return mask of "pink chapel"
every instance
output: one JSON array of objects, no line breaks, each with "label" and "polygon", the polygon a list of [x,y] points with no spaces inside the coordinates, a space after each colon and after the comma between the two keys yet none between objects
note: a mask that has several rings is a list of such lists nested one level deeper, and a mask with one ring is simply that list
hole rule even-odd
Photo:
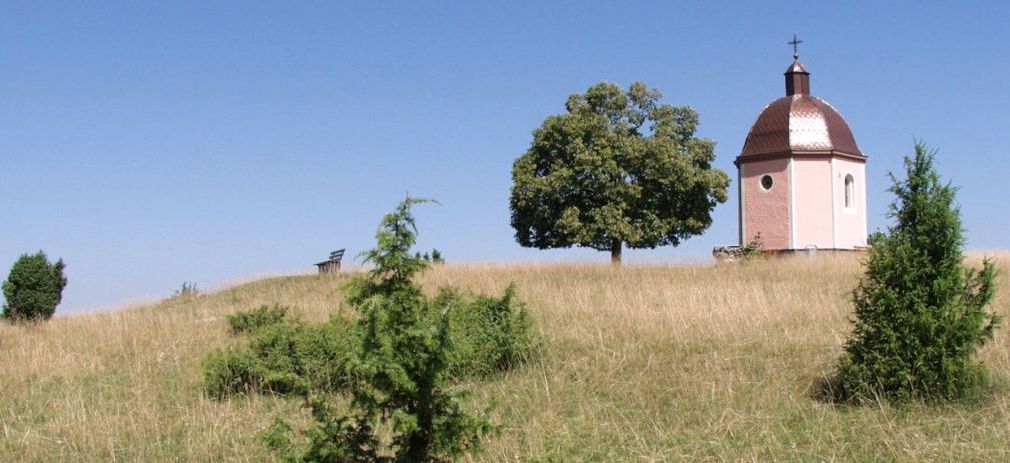
[{"label": "pink chapel", "polygon": [[774,101],[761,112],[748,134],[741,153],[734,162],[738,169],[740,246],[745,246],[759,235],[764,250],[780,252],[847,251],[864,249],[867,245],[866,176],[865,166],[867,157],[860,151],[845,120],[829,103],[810,94],[810,74],[798,60],[798,54],[794,52],[794,60],[785,73],[785,96]]}]

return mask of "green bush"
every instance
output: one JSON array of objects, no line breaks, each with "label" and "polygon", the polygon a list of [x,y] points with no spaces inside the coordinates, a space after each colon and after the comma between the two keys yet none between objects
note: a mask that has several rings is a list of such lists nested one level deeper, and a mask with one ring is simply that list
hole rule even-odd
[{"label": "green bush", "polygon": [[[342,371],[357,329],[347,321],[337,318],[323,324],[308,324],[297,321],[284,321],[289,308],[274,305],[237,313],[227,318],[230,330],[234,334],[251,333],[250,342],[244,347],[213,351],[204,362],[203,373],[208,396],[221,398],[234,394],[257,393],[292,393],[308,388],[318,392],[341,392],[347,384],[347,374]],[[515,289],[510,286],[502,297],[474,296],[451,289],[440,289],[436,304],[447,309],[450,317],[450,333],[454,345],[448,368],[450,376],[460,379],[490,377],[526,363],[539,352],[540,339],[523,304],[515,296]]]},{"label": "green bush", "polygon": [[524,304],[516,298],[516,288],[510,284],[502,298],[497,298],[483,295],[465,296],[453,289],[441,289],[438,295],[436,305],[449,308],[450,324],[450,334],[453,340],[454,351],[449,367],[449,373],[456,377],[489,377],[522,365],[535,356],[539,350],[540,339],[533,326]]},{"label": "green bush", "polygon": [[418,200],[407,199],[392,213],[384,217],[376,234],[378,246],[364,255],[376,267],[365,276],[357,278],[346,286],[348,301],[362,314],[355,326],[356,342],[344,370],[349,373],[346,385],[351,407],[341,413],[329,408],[323,396],[307,394],[307,403],[317,424],[307,432],[308,444],[300,447],[290,440],[291,427],[279,420],[266,435],[267,443],[282,460],[293,462],[322,461],[359,462],[385,461],[410,462],[448,461],[479,445],[479,437],[490,429],[484,417],[467,414],[458,401],[464,392],[452,381],[461,376],[481,376],[511,368],[531,358],[538,344],[531,322],[522,304],[516,300],[513,286],[500,298],[466,295],[452,288],[441,289],[435,297],[427,297],[412,277],[428,265],[423,256],[408,253],[415,240],[414,221],[409,208]]},{"label": "green bush", "polygon": [[267,445],[283,463],[375,463],[392,462],[388,456],[380,455],[380,447],[374,438],[375,431],[367,419],[362,415],[342,415],[333,410],[322,396],[313,396],[306,400],[307,405],[317,426],[305,432],[308,441],[306,445],[294,444],[290,436],[296,431],[281,418],[276,418],[273,424],[261,435]]},{"label": "green bush", "polygon": [[222,398],[230,395],[251,392],[259,389],[264,375],[254,355],[247,349],[237,349],[233,348],[227,350],[215,349],[207,355],[202,364],[202,371],[204,379],[204,390],[209,397]]},{"label": "green bush", "polygon": [[444,264],[445,261],[441,253],[438,249],[433,249],[430,253],[426,252],[422,254],[419,252],[415,253],[414,257],[423,261],[426,263],[435,264]]},{"label": "green bush", "polygon": [[3,317],[11,321],[26,320],[47,320],[51,318],[62,298],[62,292],[68,282],[63,272],[65,265],[61,259],[52,265],[42,250],[33,255],[23,254],[13,265],[9,275],[2,288],[6,301],[4,306]]},{"label": "green bush", "polygon": [[276,304],[272,306],[264,305],[249,311],[239,312],[228,316],[227,320],[232,333],[237,334],[254,331],[265,326],[277,324],[282,322],[289,311],[289,307],[281,306]]},{"label": "green bush", "polygon": [[847,401],[948,400],[968,396],[985,380],[985,369],[970,359],[975,351],[991,338],[1000,319],[985,309],[994,296],[995,266],[987,259],[980,271],[964,267],[962,253],[964,238],[958,211],[954,205],[955,187],[941,183],[932,163],[934,154],[917,143],[914,158],[905,158],[907,179],[900,181],[891,175],[896,200],[891,204],[891,215],[897,222],[885,233],[873,237],[864,275],[854,293],[855,316],[853,333],[846,344],[838,375],[830,392],[837,399]]},{"label": "green bush", "polygon": [[206,393],[211,397],[222,398],[230,395],[247,393],[302,394],[310,390],[327,391],[340,391],[348,381],[345,366],[347,357],[350,353],[354,335],[348,322],[335,318],[326,323],[308,324],[302,322],[278,323],[262,326],[254,332],[247,347],[212,351],[203,363],[202,369]]},{"label": "green bush", "polygon": [[[365,277],[355,278],[346,285],[347,300],[362,314],[356,324],[337,317],[322,325],[283,320],[287,309],[263,306],[228,318],[232,333],[251,332],[248,346],[211,352],[202,364],[207,395],[218,398],[253,392],[301,395],[306,401],[318,426],[307,431],[308,446],[295,445],[290,438],[291,427],[279,420],[265,435],[268,444],[283,461],[390,461],[385,454],[397,454],[397,461],[443,461],[477,445],[479,435],[489,430],[485,419],[463,413],[454,381],[461,378],[490,376],[528,362],[539,351],[540,341],[524,305],[517,299],[513,285],[500,298],[461,292],[452,288],[442,288],[435,297],[426,297],[411,277],[428,265],[425,257],[408,253],[414,241],[413,219],[408,210],[415,201],[409,199],[384,218],[377,236],[379,246],[365,255],[376,267]],[[337,413],[326,405],[326,395],[345,392],[352,401],[348,413]],[[379,434],[392,436],[392,441],[377,438]]]}]

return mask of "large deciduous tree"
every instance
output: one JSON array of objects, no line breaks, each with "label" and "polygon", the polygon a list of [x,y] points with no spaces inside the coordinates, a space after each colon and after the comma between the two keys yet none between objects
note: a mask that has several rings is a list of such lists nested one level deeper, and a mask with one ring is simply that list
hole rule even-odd
[{"label": "large deciduous tree", "polygon": [[571,95],[566,102],[567,114],[549,116],[534,133],[531,147],[513,163],[513,184],[510,197],[511,221],[519,245],[541,249],[580,246],[611,252],[613,263],[620,263],[622,247],[649,248],[666,245],[676,246],[689,237],[700,234],[710,226],[712,208],[727,200],[728,174],[711,166],[714,156],[714,141],[694,137],[699,115],[692,108],[659,103],[661,93],[637,81],[626,92],[613,83],[598,83],[582,94]]}]

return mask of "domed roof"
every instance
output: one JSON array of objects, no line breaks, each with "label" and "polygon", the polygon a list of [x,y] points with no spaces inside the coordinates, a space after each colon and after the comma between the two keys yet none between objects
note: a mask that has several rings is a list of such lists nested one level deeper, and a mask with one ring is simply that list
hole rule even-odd
[{"label": "domed roof", "polygon": [[799,61],[794,61],[786,73],[787,96],[775,100],[763,110],[751,128],[737,162],[748,157],[763,157],[778,154],[826,154],[865,158],[859,149],[848,125],[836,109],[822,99],[809,95],[809,74]]}]

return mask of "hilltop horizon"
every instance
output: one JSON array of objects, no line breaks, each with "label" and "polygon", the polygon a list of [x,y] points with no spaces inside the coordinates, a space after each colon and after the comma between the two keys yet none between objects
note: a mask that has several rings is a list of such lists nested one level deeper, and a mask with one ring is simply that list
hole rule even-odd
[{"label": "hilltop horizon", "polygon": [[[609,268],[614,265],[607,259],[560,259],[554,260],[545,259],[532,261],[512,260],[486,261],[448,261],[441,265],[453,268],[504,269],[519,267],[550,268],[579,268],[587,266],[593,268]],[[319,275],[315,268],[307,267],[288,271],[266,272],[260,274],[236,276],[206,287],[197,285],[196,289],[200,295],[213,295],[242,286],[279,278],[318,276],[325,279],[329,277]],[[173,292],[179,290],[179,285],[166,294],[154,294],[102,306],[89,307],[85,310],[57,310],[55,317],[66,316],[85,316],[89,314],[107,313],[141,308],[165,302],[173,297]],[[637,259],[623,261],[620,268],[640,269],[659,268],[682,269],[686,267],[697,267],[702,268],[716,265],[719,261],[710,255],[706,257],[688,258],[677,261]],[[1010,261],[1010,249],[966,249],[964,253],[967,259],[978,259],[990,257],[1004,261]],[[341,274],[353,274],[368,270],[371,266],[356,264],[346,265],[341,269]],[[787,259],[810,259],[805,254],[783,256]],[[830,259],[835,258],[830,254],[822,253],[812,259],[826,258]],[[853,253],[853,257],[860,258],[858,253]]]}]

